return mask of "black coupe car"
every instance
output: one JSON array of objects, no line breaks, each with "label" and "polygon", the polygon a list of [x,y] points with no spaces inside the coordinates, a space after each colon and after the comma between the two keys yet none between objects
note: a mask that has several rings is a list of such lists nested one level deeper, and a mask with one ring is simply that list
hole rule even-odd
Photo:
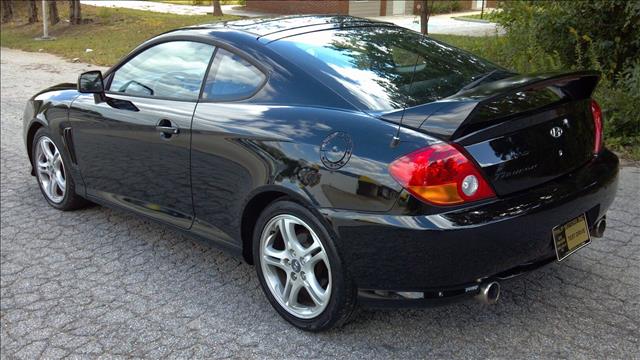
[{"label": "black coupe car", "polygon": [[527,75],[516,74],[456,48],[392,24],[344,16],[297,16],[246,20],[172,30],[142,44],[104,74],[96,71],[80,74],[78,84],[63,84],[44,90],[29,100],[24,115],[24,137],[36,179],[48,204],[60,210],[77,209],[91,202],[135,212],[227,249],[254,265],[267,299],[284,318],[301,329],[319,331],[345,323],[358,303],[381,306],[426,305],[473,295],[490,304],[498,299],[501,281],[568,256],[604,233],[606,212],[615,195],[619,159],[602,145],[602,112],[591,96],[600,76],[593,72]]}]

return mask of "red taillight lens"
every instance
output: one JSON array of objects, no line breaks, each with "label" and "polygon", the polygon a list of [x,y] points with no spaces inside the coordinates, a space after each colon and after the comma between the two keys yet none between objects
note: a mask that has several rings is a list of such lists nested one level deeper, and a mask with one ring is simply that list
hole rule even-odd
[{"label": "red taillight lens", "polygon": [[594,132],[595,136],[594,149],[594,153],[597,154],[599,153],[602,147],[603,135],[603,128],[602,113],[601,109],[599,105],[595,100],[591,100],[591,110],[594,123]]},{"label": "red taillight lens", "polygon": [[401,157],[390,164],[389,169],[391,176],[411,193],[418,198],[437,205],[451,205],[495,197],[495,193],[473,163],[460,151],[451,144],[436,144]]}]

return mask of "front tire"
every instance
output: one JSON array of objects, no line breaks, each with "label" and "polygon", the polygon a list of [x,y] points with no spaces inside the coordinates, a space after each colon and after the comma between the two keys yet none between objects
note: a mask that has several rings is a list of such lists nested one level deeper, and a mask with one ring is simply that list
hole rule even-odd
[{"label": "front tire", "polygon": [[253,238],[253,259],[261,286],[269,301],[283,318],[298,328],[308,331],[323,331],[346,323],[354,311],[356,300],[356,291],[350,276],[344,269],[330,234],[320,220],[306,208],[296,203],[284,200],[269,205],[262,213],[256,225]]},{"label": "front tire", "polygon": [[60,150],[61,148],[52,139],[46,128],[41,128],[36,131],[31,151],[32,155],[33,166],[40,190],[47,201],[54,208],[65,211],[78,209],[87,206],[88,202],[75,193],[75,184],[72,177],[68,172],[65,161],[66,157]]}]

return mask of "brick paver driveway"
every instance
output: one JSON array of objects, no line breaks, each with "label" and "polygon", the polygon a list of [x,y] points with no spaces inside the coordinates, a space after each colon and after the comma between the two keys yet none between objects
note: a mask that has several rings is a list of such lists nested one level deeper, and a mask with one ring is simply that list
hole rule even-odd
[{"label": "brick paver driveway", "polygon": [[265,299],[251,267],[219,251],[200,244],[169,229],[122,212],[99,207],[73,212],[59,212],[47,206],[28,170],[27,157],[22,143],[20,118],[26,99],[38,90],[57,82],[74,81],[86,65],[67,63],[50,55],[2,49],[1,90],[1,358],[93,357],[97,355],[145,357],[333,358],[350,359],[387,358],[526,358],[530,357],[593,358],[631,358],[640,356],[640,168],[623,167],[618,197],[609,214],[609,230],[605,236],[569,259],[505,284],[502,298],[498,305],[489,307],[470,301],[430,309],[381,311],[363,310],[343,329],[321,334],[302,333],[281,320]]}]

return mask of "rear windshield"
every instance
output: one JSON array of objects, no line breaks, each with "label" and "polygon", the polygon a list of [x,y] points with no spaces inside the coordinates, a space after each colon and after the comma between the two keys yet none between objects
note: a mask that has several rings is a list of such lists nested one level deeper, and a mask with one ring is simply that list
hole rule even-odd
[{"label": "rear windshield", "polygon": [[[463,51],[408,30],[394,27],[378,26],[376,27],[360,27],[321,31],[288,37],[275,42],[276,47],[291,45],[297,50],[290,58],[303,69],[307,69],[330,86],[328,82],[336,82],[355,98],[368,110],[379,111],[409,107],[434,101],[454,94],[474,79],[499,67]],[[287,50],[293,49],[287,46]]]}]

